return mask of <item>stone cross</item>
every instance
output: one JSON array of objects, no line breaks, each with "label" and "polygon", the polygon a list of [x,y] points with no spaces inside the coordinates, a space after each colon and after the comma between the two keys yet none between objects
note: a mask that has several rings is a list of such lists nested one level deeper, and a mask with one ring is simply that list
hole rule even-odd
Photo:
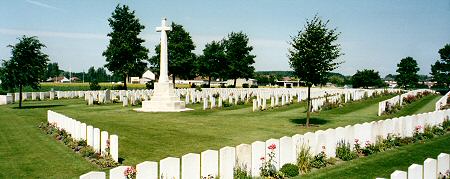
[{"label": "stone cross", "polygon": [[157,32],[161,32],[160,43],[160,71],[159,82],[169,82],[168,77],[168,58],[167,35],[166,31],[170,31],[171,29],[171,27],[166,25],[166,18],[163,18],[161,23],[161,27],[157,27],[156,30]]}]

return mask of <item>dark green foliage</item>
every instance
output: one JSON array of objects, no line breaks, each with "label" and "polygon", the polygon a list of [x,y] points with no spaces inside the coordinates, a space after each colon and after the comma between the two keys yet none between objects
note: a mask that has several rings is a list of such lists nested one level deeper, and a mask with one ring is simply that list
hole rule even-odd
[{"label": "dark green foliage", "polygon": [[281,80],[282,78],[282,76],[278,76],[275,74],[268,74],[257,72],[256,72],[254,76],[254,77],[257,81],[259,85],[275,85],[277,80]]},{"label": "dark green foliage", "polygon": [[350,143],[346,142],[343,140],[342,140],[338,142],[336,149],[336,157],[340,158],[341,160],[346,161],[352,160],[358,157],[357,153],[351,150]]},{"label": "dark green foliage", "polygon": [[438,85],[443,86],[447,88],[450,84],[450,78],[448,77],[450,74],[450,44],[446,44],[443,48],[438,51],[439,54],[441,59],[436,61],[435,64],[431,65],[431,71],[432,79],[438,83]]},{"label": "dark green foliage", "polygon": [[22,91],[24,86],[29,86],[34,89],[40,89],[40,81],[45,80],[45,74],[47,67],[48,55],[40,51],[46,46],[39,41],[37,37],[29,37],[23,36],[17,39],[20,41],[14,45],[8,45],[8,47],[12,48],[11,52],[12,56],[9,60],[3,60],[2,66],[0,69],[0,77],[1,85],[3,89],[12,90],[19,88],[20,97],[19,103],[19,107],[22,107]]},{"label": "dark green foliage", "polygon": [[294,177],[299,175],[299,170],[298,166],[293,164],[288,163],[284,165],[283,165],[280,170],[280,172],[281,172],[287,177]]},{"label": "dark green foliage", "polygon": [[242,168],[238,166],[234,168],[234,178],[237,179],[252,179],[252,178],[251,174],[246,171],[246,168]]},{"label": "dark green foliage", "polygon": [[336,69],[343,62],[337,62],[336,59],[342,55],[340,47],[336,42],[340,33],[336,32],[336,29],[328,29],[327,24],[328,26],[329,21],[324,22],[316,15],[311,21],[307,21],[304,30],[300,30],[296,36],[292,37],[292,41],[290,43],[291,47],[288,51],[289,63],[295,74],[300,80],[305,82],[308,88],[307,109],[307,117],[306,126],[309,126],[310,110],[310,88],[314,85],[321,85],[326,83],[329,72]]},{"label": "dark green foliage", "polygon": [[49,63],[48,62],[47,67],[44,77],[45,81],[46,80],[49,78],[51,78],[58,77],[63,71],[64,70],[60,70],[59,67],[58,63],[54,62],[55,63]]},{"label": "dark green foliage", "polygon": [[90,90],[100,90],[101,88],[101,87],[98,82],[99,81],[94,80],[90,82],[89,81],[89,86]]},{"label": "dark green foliage", "polygon": [[357,72],[353,75],[351,79],[353,88],[358,88],[363,87],[361,88],[377,87],[381,87],[385,86],[384,82],[382,81],[378,71],[374,71],[373,69],[369,70],[370,69],[365,69],[361,71],[357,70]]},{"label": "dark green foliage", "polygon": [[311,162],[311,166],[315,168],[321,168],[326,167],[328,163],[327,161],[326,154],[323,152],[320,153],[313,157],[313,158]]},{"label": "dark green foliage", "polygon": [[154,82],[152,81],[148,81],[146,84],[146,89],[154,89]]},{"label": "dark green foliage", "polygon": [[243,85],[242,83],[242,88],[249,88],[249,84],[248,83],[244,83]]},{"label": "dark green foliage", "polygon": [[253,47],[249,45],[249,39],[247,35],[242,32],[231,32],[226,39],[223,40],[224,47],[226,56],[225,55],[227,65],[225,71],[226,69],[226,76],[222,76],[230,79],[234,79],[234,86],[236,86],[236,80],[239,78],[245,78],[247,79],[253,77],[255,69],[252,65],[255,63],[254,58],[257,56],[250,54],[253,49]]},{"label": "dark green foliage", "polygon": [[307,145],[302,145],[300,148],[300,150],[297,156],[297,165],[299,169],[300,172],[304,174],[304,173],[308,173],[311,169],[312,167],[311,162],[313,158],[313,157],[310,152],[310,147]]},{"label": "dark green foliage", "polygon": [[[172,80],[175,85],[175,77],[178,77],[182,79],[190,79],[196,76],[197,71],[196,64],[196,56],[192,51],[196,48],[189,33],[185,30],[183,26],[174,22],[172,22],[171,26],[172,30],[167,32],[168,58],[168,73],[172,75]],[[160,43],[155,48],[155,56],[151,57],[149,61],[152,67],[152,71],[159,73],[160,57]]]},{"label": "dark green foliage", "polygon": [[420,70],[416,61],[411,57],[406,57],[401,60],[399,64],[397,64],[398,69],[396,71],[398,74],[395,78],[399,86],[405,88],[403,89],[411,88],[415,87],[418,83],[419,81],[419,77],[417,73]]},{"label": "dark green foliage", "polygon": [[227,63],[225,53],[225,49],[223,43],[221,42],[212,41],[211,43],[206,44],[202,55],[198,57],[197,64],[198,70],[198,74],[204,77],[208,77],[208,84],[210,87],[211,78],[218,78],[226,76],[226,71]]},{"label": "dark green foliage", "polygon": [[88,69],[88,72],[85,76],[85,81],[90,82],[94,81],[101,82],[105,82],[110,81],[111,76],[107,74],[105,69],[101,67],[96,69],[93,66]]},{"label": "dark green foliage", "polygon": [[108,20],[110,26],[113,30],[108,35],[110,38],[109,44],[107,48],[103,53],[106,58],[106,62],[105,67],[114,74],[120,76],[124,83],[124,88],[127,89],[126,78],[130,76],[141,76],[147,64],[142,61],[148,59],[148,49],[143,46],[145,40],[138,37],[141,32],[145,27],[139,23],[139,19],[135,16],[135,12],[130,10],[128,6],[124,5],[123,6],[117,5],[112,15]]}]

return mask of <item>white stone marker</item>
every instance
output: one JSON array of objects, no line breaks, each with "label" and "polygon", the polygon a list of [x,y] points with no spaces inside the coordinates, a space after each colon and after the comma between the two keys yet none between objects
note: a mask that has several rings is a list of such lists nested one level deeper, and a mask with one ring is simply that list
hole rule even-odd
[{"label": "white stone marker", "polygon": [[390,179],[407,179],[407,173],[403,171],[396,170],[396,171],[391,174]]},{"label": "white stone marker", "polygon": [[336,148],[337,142],[336,137],[336,133],[335,129],[328,129],[325,131],[326,141],[326,153],[327,157],[335,157],[336,155]]},{"label": "white stone marker", "polygon": [[311,154],[316,155],[315,151],[316,147],[316,134],[311,132],[308,132],[303,135],[304,137],[305,144],[306,142],[310,148],[310,150]]},{"label": "white stone marker", "polygon": [[123,96],[122,103],[123,101],[123,107],[127,107],[129,102],[128,101],[128,97],[127,96]]},{"label": "white stone marker", "polygon": [[260,167],[262,166],[262,162],[261,158],[264,158],[265,156],[265,143],[260,141],[256,141],[251,144],[252,151],[251,153],[252,157],[251,170],[251,175],[255,177],[258,177],[260,174]]},{"label": "white stone marker", "polygon": [[184,178],[200,178],[200,154],[190,153],[183,156],[182,155],[181,162],[181,177]]},{"label": "white stone marker", "polygon": [[86,127],[87,127],[85,123],[81,123],[80,128],[80,136],[81,140],[86,140],[87,139],[86,134],[87,136],[86,131],[87,131]]},{"label": "white stone marker", "polygon": [[237,146],[236,147],[236,163],[235,165],[240,167],[240,168],[245,170],[249,173],[251,171],[252,157],[252,149],[251,145],[247,144],[241,144]]},{"label": "white stone marker", "polygon": [[422,165],[414,164],[412,164],[412,165],[408,167],[408,179],[422,179],[423,173],[423,169]]},{"label": "white stone marker", "polygon": [[295,152],[292,138],[290,137],[285,136],[281,138],[280,139],[280,143],[279,150],[280,154],[279,165],[281,168],[284,164],[291,163],[295,163]]},{"label": "white stone marker", "polygon": [[299,134],[296,134],[292,136],[293,145],[294,161],[295,162],[296,162],[297,156],[300,151],[301,147],[304,145],[308,145],[304,138],[304,136]]},{"label": "white stone marker", "polygon": [[110,153],[114,161],[115,160],[116,162],[120,161],[118,159],[118,149],[119,151],[118,136],[116,135],[110,135]]},{"label": "white stone marker", "polygon": [[220,178],[223,179],[233,179],[233,176],[235,164],[236,152],[234,147],[230,147],[226,146],[228,147],[224,147],[219,150],[220,158],[219,162],[220,170]]},{"label": "white stone marker", "polygon": [[327,140],[326,136],[325,131],[321,130],[319,130],[315,132],[315,141],[317,142],[315,146],[315,148],[311,148],[314,153],[315,156],[323,151],[327,151],[323,149],[326,149]]},{"label": "white stone marker", "polygon": [[174,179],[179,179],[180,177],[180,159],[178,158],[168,157],[160,161],[160,171],[159,178],[169,179],[176,178]]},{"label": "white stone marker", "polygon": [[136,165],[136,179],[158,179],[158,164],[159,163],[150,161],[146,161]]},{"label": "white stone marker", "polygon": [[438,155],[437,160],[438,169],[437,171],[438,175],[439,173],[446,174],[444,173],[448,170],[450,170],[450,158],[449,154],[443,153],[442,153]]},{"label": "white stone marker", "polygon": [[94,133],[93,126],[89,125],[88,127],[87,125],[87,132],[86,130],[87,135],[86,133],[87,137],[87,145],[88,145],[92,147],[94,146]]},{"label": "white stone marker", "polygon": [[89,172],[80,176],[79,179],[106,179],[106,173],[104,172],[94,171],[90,171],[92,172]]},{"label": "white stone marker", "polygon": [[109,135],[107,131],[103,131],[101,132],[100,141],[100,150],[102,155],[106,155],[107,140],[109,140]]},{"label": "white stone marker", "polygon": [[100,129],[98,128],[94,128],[94,135],[93,140],[94,138],[93,146],[94,150],[96,153],[100,153],[100,148],[101,150],[100,143]]},{"label": "white stone marker", "polygon": [[433,179],[437,178],[437,162],[436,160],[431,158],[427,158],[424,162],[423,168],[424,167],[423,173],[424,178],[429,179]]},{"label": "white stone marker", "polygon": [[[275,155],[273,159],[273,163],[277,170],[281,169],[280,168],[280,161],[279,163],[280,155],[280,147],[279,140],[277,139],[270,139],[268,140],[267,140],[265,144],[266,144],[266,149],[265,147],[266,152],[266,156],[265,156],[266,161],[269,160],[269,154],[273,151]],[[273,150],[272,150],[268,148],[272,145],[275,145],[275,149]]]},{"label": "white stone marker", "polygon": [[109,174],[110,179],[126,179],[125,175],[124,174],[125,170],[130,166],[119,166],[117,167],[116,167],[112,169],[110,169]]},{"label": "white stone marker", "polygon": [[214,176],[212,177],[218,176],[218,164],[219,166],[218,157],[218,151],[216,150],[207,150],[201,153],[201,176],[203,177]]}]

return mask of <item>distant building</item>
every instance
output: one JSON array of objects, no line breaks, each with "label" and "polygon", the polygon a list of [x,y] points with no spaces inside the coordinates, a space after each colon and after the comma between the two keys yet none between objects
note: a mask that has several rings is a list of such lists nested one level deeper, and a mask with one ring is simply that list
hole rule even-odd
[{"label": "distant building", "polygon": [[[247,79],[249,80],[240,78],[236,80],[236,87],[242,87],[244,83],[245,84],[248,84],[249,86],[258,85],[256,79]],[[230,85],[234,85],[234,79],[230,79],[226,81],[226,85],[228,86]]]}]

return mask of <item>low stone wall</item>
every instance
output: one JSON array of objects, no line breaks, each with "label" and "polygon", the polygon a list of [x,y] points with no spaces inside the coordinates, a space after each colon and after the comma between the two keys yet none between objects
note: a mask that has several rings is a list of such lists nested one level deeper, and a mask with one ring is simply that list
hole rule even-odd
[{"label": "low stone wall", "polygon": [[73,139],[78,140],[86,140],[88,146],[92,146],[96,153],[101,153],[102,155],[106,154],[107,143],[109,139],[110,147],[110,153],[113,159],[118,163],[118,151],[119,143],[117,135],[109,135],[107,131],[102,131],[98,128],[95,127],[68,117],[50,110],[47,110],[47,119],[50,124],[55,124],[60,130],[64,130],[71,135]]},{"label": "low stone wall", "polygon": [[[412,137],[417,126],[422,126],[422,132],[425,125],[435,126],[440,124],[450,117],[450,110],[438,111],[390,119],[375,121],[368,123],[358,124],[313,132],[308,132],[304,134],[298,134],[291,136],[285,136],[279,139],[269,139],[265,141],[256,141],[250,144],[241,144],[235,147],[226,146],[218,150],[207,150],[200,153],[191,153],[181,156],[181,158],[173,157],[168,157],[157,162],[150,161],[146,161],[137,165],[137,179],[144,178],[197,178],[209,176],[220,176],[221,179],[226,179],[233,178],[233,171],[236,166],[244,168],[253,176],[259,176],[262,163],[260,159],[263,157],[267,158],[268,154],[273,151],[267,148],[272,145],[276,146],[274,159],[277,170],[286,163],[296,163],[296,158],[301,146],[304,145],[311,147],[311,153],[315,155],[324,150],[327,156],[334,157],[337,143],[342,140],[352,143],[356,140],[366,143],[375,143],[378,137],[386,138],[389,134],[394,134],[400,137]],[[109,170],[110,178],[123,178],[127,166],[121,166]],[[88,173],[79,178],[90,178]],[[92,175],[100,176],[97,172]]]},{"label": "low stone wall", "polygon": [[443,153],[442,153],[437,156],[437,160],[432,158],[427,158],[423,163],[423,165],[417,164],[412,164],[412,165],[408,167],[408,171],[403,171],[397,170],[390,175],[390,179],[429,179],[444,178],[443,176],[449,177],[450,167],[449,168],[450,162],[450,158],[449,154]]}]

